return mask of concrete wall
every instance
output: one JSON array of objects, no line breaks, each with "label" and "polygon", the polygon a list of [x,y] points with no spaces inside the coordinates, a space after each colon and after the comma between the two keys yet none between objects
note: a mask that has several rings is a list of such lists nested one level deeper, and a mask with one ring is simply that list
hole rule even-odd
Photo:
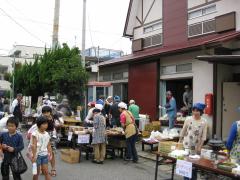
[{"label": "concrete wall", "polygon": [[218,64],[217,69],[217,106],[216,113],[217,125],[216,123],[217,129],[217,136],[220,137],[221,137],[221,132],[222,126],[221,128],[222,114],[222,83],[224,82],[231,81],[232,79],[233,71],[233,67],[228,65]]}]

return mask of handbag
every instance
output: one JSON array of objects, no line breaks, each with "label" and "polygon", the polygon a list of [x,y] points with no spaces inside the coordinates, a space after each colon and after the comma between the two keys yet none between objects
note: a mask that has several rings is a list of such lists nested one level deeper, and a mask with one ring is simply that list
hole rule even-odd
[{"label": "handbag", "polygon": [[19,152],[20,153],[16,153],[16,155],[11,159],[11,163],[10,164],[12,172],[16,173],[17,174],[22,174],[27,171],[28,168],[26,163],[21,153]]}]

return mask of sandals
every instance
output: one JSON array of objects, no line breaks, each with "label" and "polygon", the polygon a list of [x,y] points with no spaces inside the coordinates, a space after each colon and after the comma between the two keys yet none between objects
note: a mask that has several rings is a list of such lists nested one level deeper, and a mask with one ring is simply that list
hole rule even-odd
[{"label": "sandals", "polygon": [[52,177],[56,177],[56,170],[52,169],[50,174]]}]

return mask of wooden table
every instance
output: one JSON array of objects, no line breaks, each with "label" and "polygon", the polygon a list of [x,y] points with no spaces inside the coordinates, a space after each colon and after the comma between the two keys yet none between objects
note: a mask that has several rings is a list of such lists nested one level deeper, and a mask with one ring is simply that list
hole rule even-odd
[{"label": "wooden table", "polygon": [[[231,178],[234,180],[239,180],[240,178],[240,176],[238,176],[230,172],[225,171],[217,168],[213,161],[206,159],[201,158],[197,160],[189,159],[191,158],[186,157],[184,160],[192,163],[192,166],[196,169],[194,170],[199,170],[212,173],[213,174],[220,175]],[[161,165],[165,165],[167,164],[163,162],[167,159],[172,160],[172,166],[172,170],[171,179],[173,180],[174,178],[174,171],[177,159],[169,156],[165,154],[157,153],[156,154],[156,158],[155,175],[155,180],[157,180],[158,172],[158,166]],[[160,156],[163,159],[159,160]]]}]

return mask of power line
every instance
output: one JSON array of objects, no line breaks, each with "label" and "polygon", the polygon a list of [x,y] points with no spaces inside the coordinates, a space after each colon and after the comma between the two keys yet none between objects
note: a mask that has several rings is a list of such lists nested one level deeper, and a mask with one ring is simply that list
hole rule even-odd
[{"label": "power line", "polygon": [[34,34],[29,31],[29,30],[19,23],[5,11],[0,7],[0,10],[9,18],[16,24],[23,29],[23,30],[36,39],[46,44],[47,43],[43,41]]}]

